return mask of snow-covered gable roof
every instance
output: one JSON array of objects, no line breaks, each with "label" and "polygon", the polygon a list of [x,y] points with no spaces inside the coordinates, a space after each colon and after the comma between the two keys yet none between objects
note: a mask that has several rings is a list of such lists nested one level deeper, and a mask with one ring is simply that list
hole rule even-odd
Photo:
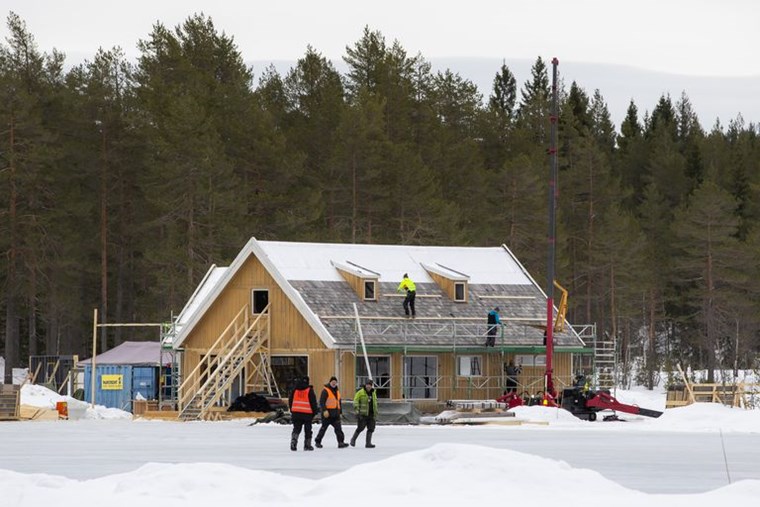
[{"label": "snow-covered gable roof", "polygon": [[[187,318],[177,330],[177,334],[172,344],[173,348],[179,348],[195,326],[249,257],[254,254],[257,258],[302,315],[320,337],[327,347],[334,346],[334,341],[330,334],[321,322],[309,308],[299,293],[288,283],[288,279],[284,277],[267,253],[260,245],[256,238],[251,238],[229,266],[222,271],[213,284],[208,283],[208,290],[196,289],[196,298],[198,302],[193,311],[188,313]],[[329,269],[335,270],[334,266],[329,266]],[[204,293],[202,298],[200,292]]]},{"label": "snow-covered gable roof", "polygon": [[178,316],[175,322],[175,331],[178,332],[193,318],[227,271],[228,267],[219,267],[214,264],[209,269],[184,307]]},{"label": "snow-covered gable roof", "polygon": [[464,275],[472,284],[494,284],[529,285],[533,283],[506,247],[449,247],[427,246],[371,245],[260,241],[259,244],[277,269],[287,280],[342,281],[341,276],[332,263],[348,264],[370,270],[386,281],[399,281],[406,272],[414,282],[433,282],[423,264],[458,278]]}]

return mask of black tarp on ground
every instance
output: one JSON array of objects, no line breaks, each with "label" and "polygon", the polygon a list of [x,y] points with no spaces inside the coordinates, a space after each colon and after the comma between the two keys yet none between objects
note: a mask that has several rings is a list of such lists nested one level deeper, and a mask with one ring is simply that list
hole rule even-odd
[{"label": "black tarp on ground", "polygon": [[281,408],[287,411],[287,404],[279,398],[260,393],[249,393],[240,396],[234,400],[227,410],[228,411],[261,412],[271,412]]}]

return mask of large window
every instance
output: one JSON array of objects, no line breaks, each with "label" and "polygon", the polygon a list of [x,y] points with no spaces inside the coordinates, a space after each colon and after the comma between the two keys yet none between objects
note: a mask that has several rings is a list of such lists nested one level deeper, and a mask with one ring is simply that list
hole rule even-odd
[{"label": "large window", "polygon": [[437,387],[438,381],[437,362],[437,357],[433,356],[406,356],[404,359],[404,396],[408,399],[437,399]]},{"label": "large window", "polygon": [[308,375],[308,356],[271,356],[271,366],[275,381],[282,396],[286,396],[292,391],[296,378]]},{"label": "large window", "polygon": [[474,377],[482,376],[482,371],[481,367],[482,361],[482,356],[457,356],[457,376]]},{"label": "large window", "polygon": [[[390,357],[386,356],[368,356],[368,360],[373,379],[376,385],[377,398],[390,398],[391,379],[390,372]],[[356,390],[363,386],[368,377],[365,359],[363,356],[356,356]]]}]

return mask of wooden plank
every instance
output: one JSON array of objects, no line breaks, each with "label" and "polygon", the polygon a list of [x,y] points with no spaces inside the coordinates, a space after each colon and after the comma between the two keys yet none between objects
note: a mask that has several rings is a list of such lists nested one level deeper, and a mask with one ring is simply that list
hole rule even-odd
[{"label": "wooden plank", "polygon": [[680,363],[677,363],[677,368],[681,376],[688,394],[689,396],[689,400],[693,403],[695,402],[694,397],[693,391],[691,389],[690,384],[685,374],[681,368]]}]

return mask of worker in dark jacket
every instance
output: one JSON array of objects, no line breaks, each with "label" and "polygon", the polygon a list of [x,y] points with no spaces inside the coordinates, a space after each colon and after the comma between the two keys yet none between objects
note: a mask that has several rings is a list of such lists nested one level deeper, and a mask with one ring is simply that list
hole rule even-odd
[{"label": "worker in dark jacket", "polygon": [[522,365],[516,366],[515,365],[513,360],[510,360],[507,365],[504,366],[506,377],[506,390],[509,395],[517,391],[518,383],[518,377],[522,371]]},{"label": "worker in dark jacket", "polygon": [[366,427],[367,430],[365,447],[370,448],[376,447],[372,442],[372,435],[375,429],[375,423],[378,412],[378,407],[376,393],[372,380],[367,380],[362,388],[358,390],[354,398],[354,407],[357,417],[358,424],[350,442],[350,446],[355,446],[357,438]]},{"label": "worker in dark jacket", "polygon": [[309,451],[313,451],[314,449],[311,444],[312,438],[312,419],[319,409],[313,387],[309,382],[309,376],[296,379],[294,390],[290,393],[288,401],[293,427],[290,449],[296,452],[299,436],[303,427],[305,435],[304,450]]},{"label": "worker in dark jacket", "polygon": [[341,395],[338,386],[337,378],[334,375],[324,387],[321,393],[319,403],[322,416],[322,423],[315,440],[315,444],[317,448],[322,448],[322,440],[329,426],[333,426],[338,443],[338,448],[345,448],[349,445],[344,441],[345,437],[341,425],[341,420],[342,406]]}]

